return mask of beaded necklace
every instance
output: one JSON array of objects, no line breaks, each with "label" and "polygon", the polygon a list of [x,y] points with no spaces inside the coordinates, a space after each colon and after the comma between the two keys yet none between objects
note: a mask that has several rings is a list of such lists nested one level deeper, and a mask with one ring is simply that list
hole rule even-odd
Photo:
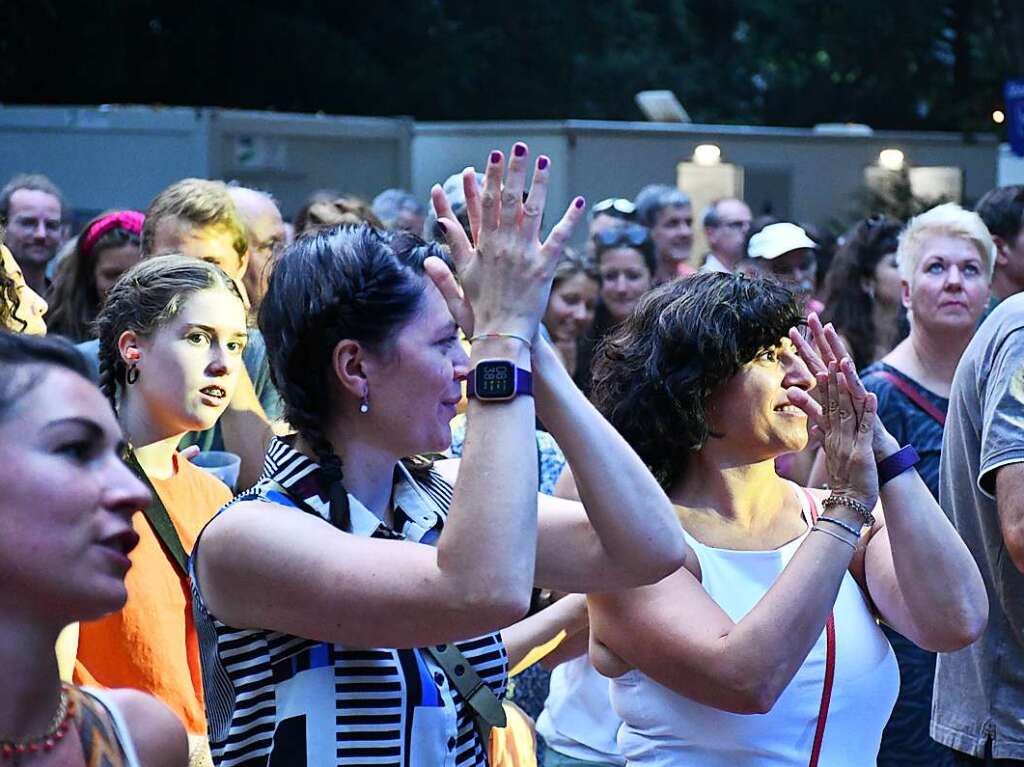
[{"label": "beaded necklace", "polygon": [[0,737],[0,757],[4,760],[16,760],[23,755],[35,753],[40,751],[49,752],[64,738],[68,731],[75,708],[75,702],[69,698],[66,686],[62,685],[59,705],[46,732],[39,736],[23,739],[4,737]]}]

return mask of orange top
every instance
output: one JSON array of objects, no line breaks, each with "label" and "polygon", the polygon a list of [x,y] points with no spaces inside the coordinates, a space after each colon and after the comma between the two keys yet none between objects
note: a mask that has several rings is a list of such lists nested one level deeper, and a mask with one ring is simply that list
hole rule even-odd
[{"label": "orange top", "polygon": [[[177,713],[191,734],[206,734],[198,644],[193,619],[188,579],[179,573],[173,559],[166,554],[157,535],[142,513],[132,519],[141,541],[130,555],[132,566],[126,577],[128,601],[121,611],[94,622],[82,623],[73,680],[76,684],[115,688],[126,687],[143,690],[159,698]],[[151,480],[175,526],[185,551],[190,553],[201,529],[232,496],[228,487],[210,474],[175,456],[175,475],[167,480]]]}]

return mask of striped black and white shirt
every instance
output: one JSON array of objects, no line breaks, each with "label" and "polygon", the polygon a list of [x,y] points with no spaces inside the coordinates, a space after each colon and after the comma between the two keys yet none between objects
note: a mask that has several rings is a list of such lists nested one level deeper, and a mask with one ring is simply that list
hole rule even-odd
[{"label": "striped black and white shirt", "polygon": [[[352,649],[266,630],[239,629],[222,623],[204,607],[200,584],[192,573],[193,606],[202,655],[204,690],[212,754],[217,767],[332,767],[363,765],[406,767],[484,767],[487,763],[486,747],[474,726],[472,711],[428,652],[418,649]],[[412,473],[402,464],[396,470],[394,530],[386,526],[350,494],[349,531],[357,535],[435,543],[445,520],[453,488],[434,471]],[[330,524],[329,497],[317,464],[291,447],[286,441],[275,439],[268,448],[262,481],[219,512],[230,513],[231,504],[244,500],[262,499],[303,509]],[[507,656],[498,633],[456,644],[481,678],[501,698],[507,679]],[[288,489],[288,497],[266,485],[269,479]]]}]

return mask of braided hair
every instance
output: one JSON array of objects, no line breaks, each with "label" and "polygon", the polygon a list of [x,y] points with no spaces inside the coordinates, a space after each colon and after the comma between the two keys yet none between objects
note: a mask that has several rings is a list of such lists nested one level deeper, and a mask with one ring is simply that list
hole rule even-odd
[{"label": "braided hair", "polygon": [[203,290],[220,288],[230,292],[242,300],[237,287],[228,275],[214,264],[175,254],[146,259],[122,275],[109,292],[106,303],[96,319],[95,332],[99,340],[99,387],[116,411],[118,388],[126,385],[127,368],[118,349],[118,339],[124,331],[130,330],[141,336],[150,336],[164,324],[175,317],[192,294]]},{"label": "braided hair", "polygon": [[386,349],[396,331],[411,319],[419,309],[425,289],[423,262],[432,255],[451,265],[446,249],[404,232],[385,232],[365,224],[335,226],[298,238],[276,263],[259,314],[259,326],[265,340],[271,376],[284,404],[284,416],[314,452],[330,490],[332,522],[342,526],[347,515],[347,494],[342,486],[343,466],[324,430],[331,418],[329,393],[334,349],[342,339],[352,339],[369,348]]}]

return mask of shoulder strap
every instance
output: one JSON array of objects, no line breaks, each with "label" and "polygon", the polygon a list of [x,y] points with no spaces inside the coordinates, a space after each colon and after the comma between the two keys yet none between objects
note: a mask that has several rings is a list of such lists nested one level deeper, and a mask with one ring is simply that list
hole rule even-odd
[{"label": "shoulder strap", "polygon": [[[822,694],[809,763],[809,767],[818,767],[820,755],[834,681],[836,645],[834,610],[830,614],[825,624],[826,640],[826,662]],[[812,524],[817,521],[817,505],[812,495],[804,488],[800,488],[806,498],[811,517]]]},{"label": "shoulder strap", "polygon": [[482,680],[462,653],[453,643],[449,643],[423,648],[442,668],[450,681],[473,711],[475,722],[485,750],[489,747],[490,731],[493,727],[506,727],[507,719],[502,703],[486,683]]},{"label": "shoulder strap", "polygon": [[946,416],[939,408],[929,401],[907,381],[892,373],[884,370],[872,373],[868,378],[876,376],[884,379],[894,386],[919,408],[935,420],[939,425],[944,427]]},{"label": "shoulder strap", "polygon": [[140,464],[132,449],[127,447],[124,454],[124,460],[129,467],[148,488],[151,495],[151,503],[143,511],[148,522],[158,537],[165,551],[177,565],[180,574],[188,578],[188,556],[159,495]]},{"label": "shoulder strap", "polygon": [[70,685],[67,689],[69,697],[75,704],[73,716],[80,738],[86,765],[98,767],[127,767],[130,762],[118,737],[112,716],[102,703],[89,694]]}]

